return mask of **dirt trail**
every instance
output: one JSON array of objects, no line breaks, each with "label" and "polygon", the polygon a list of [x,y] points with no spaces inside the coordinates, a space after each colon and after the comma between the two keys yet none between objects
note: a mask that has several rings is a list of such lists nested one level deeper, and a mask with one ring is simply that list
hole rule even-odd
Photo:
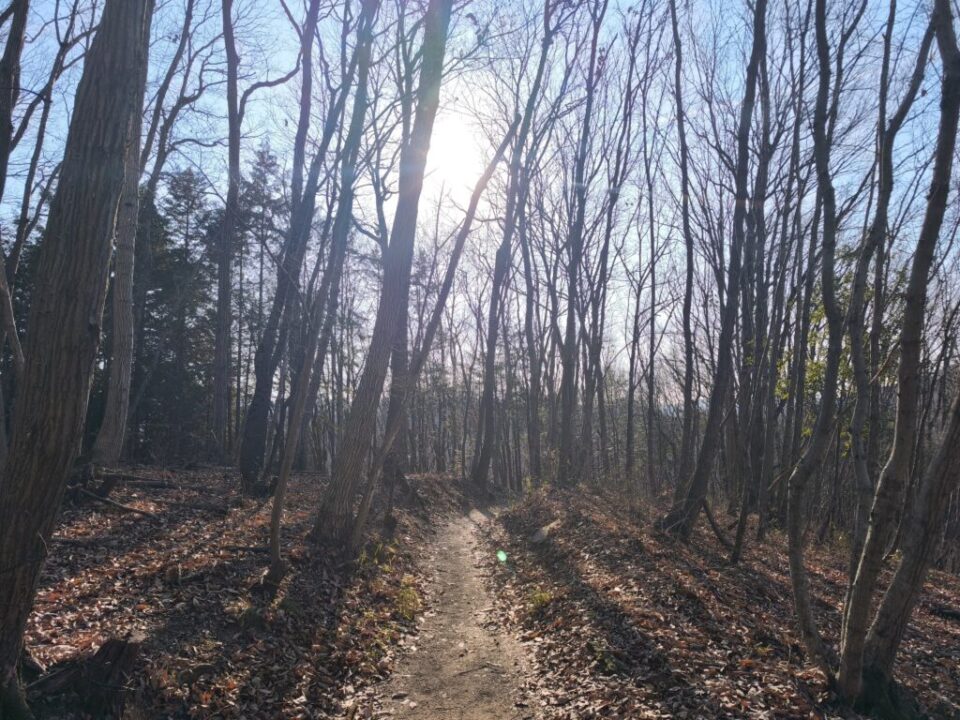
[{"label": "dirt trail", "polygon": [[429,605],[416,647],[402,658],[390,679],[375,689],[373,718],[409,718],[413,720],[518,720],[534,717],[530,708],[517,706],[517,691],[523,672],[523,650],[515,639],[494,626],[489,617],[493,601],[485,586],[480,568],[477,532],[480,525],[489,520],[481,513],[474,509],[469,515],[452,521],[441,530],[428,552],[434,575],[427,596]]}]

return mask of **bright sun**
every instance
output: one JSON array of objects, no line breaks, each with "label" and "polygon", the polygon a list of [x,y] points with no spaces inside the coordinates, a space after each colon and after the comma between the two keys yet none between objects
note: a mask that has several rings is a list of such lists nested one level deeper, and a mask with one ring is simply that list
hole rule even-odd
[{"label": "bright sun", "polygon": [[483,171],[483,160],[481,152],[481,138],[470,120],[454,112],[449,112],[439,116],[434,127],[427,164],[428,177],[426,182],[434,191],[439,192],[442,187],[445,192],[450,192],[457,196],[470,191]]}]

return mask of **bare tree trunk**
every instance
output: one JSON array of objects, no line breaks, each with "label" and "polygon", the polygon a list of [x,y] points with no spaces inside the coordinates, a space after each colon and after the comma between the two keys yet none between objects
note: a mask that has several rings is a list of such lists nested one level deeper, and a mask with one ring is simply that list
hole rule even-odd
[{"label": "bare tree trunk", "polygon": [[[509,236],[506,232],[495,256],[493,279],[487,323],[487,329],[484,353],[483,380],[479,408],[479,439],[477,453],[473,463],[472,482],[480,488],[486,487],[492,455],[496,441],[495,407],[496,359],[497,339],[500,327],[500,310],[507,288],[511,251]],[[513,219],[509,219],[507,227],[512,228]]]},{"label": "bare tree trunk", "polygon": [[68,134],[61,176],[41,246],[36,287],[30,314],[24,374],[16,395],[9,452],[0,483],[0,554],[5,560],[4,578],[0,586],[0,716],[24,717],[25,710],[16,672],[24,629],[48,543],[57,517],[69,470],[79,448],[95,358],[98,348],[112,244],[123,181],[125,152],[131,139],[132,119],[141,110],[152,3],[148,0],[106,0],[97,35],[91,45],[77,92]]},{"label": "bare tree trunk", "polygon": [[[522,256],[524,277],[526,290],[524,322],[524,332],[529,368],[529,381],[527,397],[527,429],[529,464],[529,472],[532,483],[537,486],[542,478],[542,461],[541,438],[542,432],[540,412],[542,389],[542,361],[535,329],[537,317],[536,305],[538,297],[534,277],[533,263],[530,249],[526,215],[523,209],[526,205],[526,197],[527,193],[525,188],[522,200],[517,202],[521,210],[519,221],[519,234]],[[524,183],[528,184],[529,180],[525,179]]]},{"label": "bare tree trunk", "polygon": [[222,0],[222,23],[226,60],[226,79],[228,138],[228,186],[222,223],[217,237],[217,303],[213,373],[213,433],[217,446],[214,451],[222,462],[228,455],[227,439],[229,410],[230,376],[230,353],[232,320],[231,309],[231,272],[239,212],[241,119],[238,92],[239,58],[236,47],[232,14],[234,0]]},{"label": "bare tree trunk", "polygon": [[20,60],[25,40],[26,25],[29,12],[29,0],[13,0],[8,9],[12,13],[10,25],[3,54],[0,58],[0,198],[4,193],[10,156],[13,148],[14,134],[13,115],[20,92]]},{"label": "bare tree trunk", "polygon": [[117,239],[114,260],[112,307],[112,342],[110,368],[103,420],[92,450],[92,459],[95,464],[104,467],[114,467],[118,464],[124,443],[130,399],[133,358],[134,326],[133,309],[133,290],[136,234],[139,214],[139,198],[141,113],[138,109],[133,120],[124,171],[124,184],[117,221]]},{"label": "bare tree trunk", "polygon": [[397,205],[389,244],[384,255],[382,286],[375,324],[363,372],[345,426],[342,445],[336,459],[329,488],[320,506],[314,528],[314,537],[348,542],[353,523],[353,506],[357,485],[376,425],[376,417],[391,353],[395,343],[396,331],[408,309],[410,275],[420,196],[428,151],[438,104],[452,0],[431,0],[425,16],[421,67],[415,119],[410,142],[401,149]]},{"label": "bare tree trunk", "polygon": [[[795,609],[803,642],[812,659],[828,676],[832,677],[830,652],[820,636],[810,601],[809,584],[804,560],[805,494],[807,483],[819,469],[832,440],[837,403],[838,377],[843,335],[843,318],[836,296],[835,260],[837,225],[836,201],[830,166],[831,142],[829,127],[831,83],[832,79],[831,53],[827,31],[826,0],[816,0],[814,18],[819,74],[819,81],[813,121],[814,151],[818,196],[822,210],[821,269],[821,290],[828,333],[824,378],[820,395],[820,404],[810,440],[789,480],[787,526],[789,545],[789,561]],[[863,15],[864,2],[855,22]]]},{"label": "bare tree trunk", "polygon": [[[340,182],[340,189],[332,231],[330,255],[321,283],[313,300],[305,309],[305,323],[307,338],[301,370],[295,375],[291,390],[292,403],[287,438],[284,446],[271,515],[270,538],[271,564],[267,578],[276,585],[283,578],[286,568],[281,556],[280,529],[286,490],[301,436],[308,400],[316,397],[317,385],[314,380],[319,378],[334,324],[344,261],[353,217],[354,187],[357,163],[368,106],[368,81],[374,22],[380,5],[380,0],[364,0],[357,30],[357,83],[350,126],[344,143]],[[304,35],[312,39],[313,33],[311,29]]]},{"label": "bare tree trunk", "polygon": [[732,371],[731,345],[737,317],[744,228],[748,203],[749,137],[756,95],[758,71],[761,60],[766,51],[766,0],[758,0],[754,6],[752,47],[746,75],[746,82],[737,133],[736,194],[726,287],[727,289],[718,344],[717,368],[711,392],[703,438],[692,475],[683,492],[671,509],[657,524],[661,529],[670,531],[682,538],[688,538],[705,500],[709,477],[713,469],[721,439],[721,427]]},{"label": "bare tree trunk", "polygon": [[[14,0],[8,9],[12,11],[11,24],[3,54],[0,58],[0,200],[4,193],[10,156],[13,150],[14,138],[13,113],[20,93],[20,60],[24,44],[29,4],[28,0]],[[19,376],[23,370],[24,358],[13,312],[10,279],[2,253],[0,253],[0,326],[11,348],[15,373]],[[0,439],[0,444],[7,442],[5,432]]]},{"label": "bare tree trunk", "polygon": [[630,340],[629,362],[627,384],[627,399],[625,437],[625,473],[627,482],[631,483],[634,481],[636,420],[636,391],[639,384],[637,377],[637,367],[641,335],[640,328],[640,310],[642,283],[638,277],[636,291],[636,295],[632,317],[632,326]]},{"label": "bare tree trunk", "polygon": [[578,345],[577,321],[579,297],[578,289],[584,245],[584,229],[587,198],[586,171],[587,155],[592,128],[594,100],[600,72],[598,65],[601,26],[608,6],[608,0],[594,0],[590,5],[591,30],[590,53],[586,72],[585,91],[586,95],[577,152],[574,161],[573,217],[568,236],[566,325],[561,350],[562,375],[560,389],[561,404],[558,481],[562,486],[579,481],[581,453],[574,438],[574,418],[577,403]]},{"label": "bare tree trunk", "polygon": [[[902,559],[882,600],[868,634],[864,650],[865,667],[871,679],[889,681],[898,649],[921,591],[935,551],[941,540],[940,532],[944,522],[948,505],[944,500],[957,490],[960,475],[960,399],[959,394],[954,401],[948,426],[920,482],[920,486],[909,514],[908,525],[900,547]],[[960,59],[954,54],[949,61],[955,67],[947,73],[960,76]],[[863,687],[864,694],[874,689]]]},{"label": "bare tree trunk", "polygon": [[299,279],[316,207],[316,197],[326,154],[339,126],[356,69],[358,58],[354,51],[341,84],[327,110],[321,135],[305,181],[303,175],[305,148],[311,117],[312,69],[305,64],[300,97],[300,115],[295,139],[290,220],[277,270],[276,290],[254,356],[254,391],[247,409],[239,455],[242,492],[248,495],[263,495],[267,489],[261,478],[264,462],[275,374],[286,344],[291,310],[297,295]]},{"label": "bare tree trunk", "polygon": [[[519,123],[516,117],[483,174],[475,186],[462,224],[456,236],[454,245],[433,311],[423,333],[419,348],[412,355],[409,364],[392,378],[390,402],[394,409],[393,413],[388,412],[388,419],[381,446],[371,462],[361,502],[352,527],[349,546],[352,551],[359,546],[370,509],[377,480],[400,432],[406,424],[405,408],[416,388],[419,377],[428,357],[436,334],[440,327],[446,303],[449,297],[466,240],[470,234],[480,200],[497,166],[502,159]],[[464,429],[461,456],[465,464],[466,417],[469,412],[469,396],[464,408]],[[466,379],[471,375],[465,367],[463,373],[468,394],[471,389]],[[478,335],[481,330],[478,323]],[[480,302],[477,307],[479,315]]]},{"label": "bare tree trunk", "polygon": [[[520,216],[525,211],[529,177],[523,162],[528,138],[534,120],[551,46],[560,26],[562,17],[553,24],[558,7],[553,0],[545,0],[543,14],[543,35],[538,62],[530,91],[524,106],[509,169],[509,185],[502,240],[495,257],[494,273],[487,324],[483,380],[479,410],[479,445],[472,469],[472,482],[482,487],[486,484],[495,438],[494,389],[495,381],[495,365],[500,306],[503,302],[512,251],[512,242],[518,223],[524,222]],[[530,278],[529,253],[525,235],[521,234],[521,240],[528,297],[528,317],[526,321],[528,344],[532,333],[532,283]],[[537,475],[539,475],[539,450],[537,450]],[[526,166],[530,164],[528,154]]]},{"label": "bare tree trunk", "polygon": [[[647,370],[646,376],[647,386],[646,441],[646,477],[648,489],[654,496],[659,489],[659,465],[656,453],[659,445],[655,436],[657,425],[656,366],[657,334],[656,322],[657,288],[657,261],[656,214],[653,195],[654,184],[651,163],[651,149],[647,147],[646,128],[644,128],[644,167],[647,190],[647,218],[649,241],[649,266],[650,274]],[[644,108],[644,125],[647,120],[646,106]]]},{"label": "bare tree trunk", "polygon": [[[896,530],[896,515],[903,491],[910,476],[916,436],[921,377],[920,366],[929,275],[946,208],[960,113],[960,55],[953,29],[951,8],[947,2],[939,0],[935,6],[931,23],[934,27],[944,67],[941,89],[940,123],[926,211],[918,240],[906,293],[900,340],[900,363],[898,371],[898,398],[893,450],[878,482],[866,536],[845,614],[844,637],[839,677],[840,691],[849,699],[858,698],[862,686],[865,634],[871,602],[886,549]],[[924,553],[915,545],[918,556],[914,562],[921,584],[923,572],[918,568],[926,563],[918,557]],[[918,535],[924,535],[928,523],[919,521]],[[894,653],[899,642],[898,636],[887,652]],[[890,604],[902,604],[902,600],[890,600]],[[923,517],[926,508],[916,511]]]},{"label": "bare tree trunk", "polygon": [[691,321],[694,263],[694,242],[690,224],[688,148],[686,134],[686,121],[682,91],[682,45],[678,24],[676,0],[669,1],[674,50],[674,93],[679,151],[682,232],[685,250],[685,269],[684,294],[682,314],[684,354],[683,397],[683,420],[680,453],[677,477],[684,481],[689,476],[693,449],[693,415],[695,410],[692,397],[693,385],[693,337]]}]

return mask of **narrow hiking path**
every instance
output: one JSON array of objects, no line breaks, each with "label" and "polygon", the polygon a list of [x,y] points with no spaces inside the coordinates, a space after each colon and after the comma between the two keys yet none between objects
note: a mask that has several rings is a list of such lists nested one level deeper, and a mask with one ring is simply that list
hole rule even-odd
[{"label": "narrow hiking path", "polygon": [[524,720],[535,716],[525,703],[518,703],[518,692],[524,672],[524,653],[517,640],[497,627],[490,617],[494,600],[486,588],[480,562],[478,529],[490,519],[478,510],[471,510],[468,515],[456,518],[441,528],[428,550],[427,565],[431,571],[426,610],[417,643],[400,661],[395,671],[388,680],[372,689],[365,712],[356,713],[356,717],[387,718],[408,718],[415,720]]}]

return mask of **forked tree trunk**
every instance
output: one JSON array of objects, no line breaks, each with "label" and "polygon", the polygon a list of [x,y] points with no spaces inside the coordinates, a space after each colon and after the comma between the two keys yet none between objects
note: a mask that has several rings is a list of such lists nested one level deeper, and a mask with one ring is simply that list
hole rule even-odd
[{"label": "forked tree trunk", "polygon": [[270,532],[271,564],[267,578],[276,585],[286,573],[280,547],[280,528],[286,491],[302,432],[308,401],[316,397],[318,383],[314,381],[320,375],[333,327],[339,298],[343,267],[353,215],[355,193],[353,184],[357,175],[356,168],[368,106],[368,80],[374,23],[381,0],[364,0],[357,32],[357,83],[350,126],[344,144],[340,174],[341,192],[338,198],[332,230],[330,256],[315,297],[306,309],[305,323],[307,338],[301,371],[295,375],[291,390],[292,403],[287,440],[284,445],[277,485],[274,494]]},{"label": "forked tree trunk", "polygon": [[579,339],[578,326],[579,293],[578,289],[584,246],[584,232],[587,197],[586,164],[591,134],[594,102],[599,79],[600,30],[608,5],[608,0],[594,0],[590,6],[591,32],[589,58],[586,70],[584,110],[573,172],[573,216],[568,235],[566,324],[561,349],[562,374],[560,388],[560,436],[558,482],[562,485],[578,482],[581,471],[580,462],[582,457],[574,437],[574,419],[577,402],[578,354]]},{"label": "forked tree trunk", "polygon": [[805,500],[806,486],[819,468],[833,438],[833,426],[836,409],[840,358],[843,334],[843,318],[836,298],[835,258],[837,227],[836,201],[830,166],[831,148],[829,132],[829,104],[832,76],[832,59],[826,24],[826,0],[816,0],[814,15],[816,44],[820,75],[813,122],[814,150],[818,198],[822,211],[821,264],[821,289],[828,334],[824,377],[821,389],[820,404],[809,443],[789,479],[787,528],[789,545],[789,561],[794,603],[802,639],[813,661],[819,664],[826,674],[831,675],[829,651],[819,634],[811,604],[804,558]]},{"label": "forked tree trunk", "polygon": [[26,362],[15,400],[10,448],[0,481],[0,556],[6,560],[0,590],[0,716],[20,717],[25,710],[16,672],[23,633],[71,467],[79,449],[96,354],[98,350],[112,244],[123,181],[125,152],[131,137],[132,117],[141,110],[152,0],[107,0],[77,89],[60,178],[41,245],[25,350]]},{"label": "forked tree trunk", "polygon": [[754,7],[752,48],[746,74],[746,83],[737,132],[736,194],[726,287],[727,291],[719,335],[717,368],[711,392],[701,446],[690,478],[671,509],[657,524],[659,528],[673,533],[684,539],[688,538],[705,500],[709,477],[712,472],[721,440],[721,427],[732,371],[731,345],[737,317],[741,267],[741,258],[748,201],[749,140],[757,87],[757,78],[761,59],[766,51],[766,0],[758,0]]},{"label": "forked tree trunk", "polygon": [[[875,541],[868,555],[863,555],[868,529],[868,516],[873,498],[873,482],[863,432],[872,395],[863,344],[863,317],[868,269],[873,254],[879,250],[887,235],[888,211],[894,185],[892,155],[896,136],[909,111],[920,88],[934,31],[932,23],[923,39],[911,83],[894,116],[888,121],[886,114],[887,86],[896,3],[892,1],[884,41],[884,54],[880,80],[879,121],[877,146],[878,190],[875,214],[864,240],[854,273],[848,319],[851,350],[857,394],[856,402],[850,428],[856,495],[854,526],[849,568],[850,586],[847,594],[841,643],[843,647],[839,680],[847,693],[857,692],[856,681],[850,684],[848,678],[860,676],[859,658],[867,622],[867,607],[871,598],[884,547]],[[847,623],[851,618],[855,626],[848,642]],[[898,432],[907,432],[907,426],[898,423]]]},{"label": "forked tree trunk", "polygon": [[[849,699],[856,699],[861,692],[865,634],[871,602],[886,549],[896,530],[896,515],[912,466],[912,455],[916,436],[920,386],[920,364],[929,275],[947,204],[960,112],[960,53],[954,32],[951,8],[947,0],[937,0],[932,20],[944,69],[941,84],[940,122],[927,205],[918,240],[907,288],[900,339],[900,357],[896,427],[891,455],[882,472],[875,495],[868,528],[845,616],[844,637],[839,677],[840,691]],[[882,604],[889,608],[877,615],[871,635],[872,651],[878,657],[869,661],[888,675],[904,627],[915,599],[891,585]],[[910,576],[921,585],[930,551],[925,548],[937,511],[925,505],[938,503],[922,494],[912,510],[917,537],[910,539],[912,554],[909,562],[906,554],[898,576]],[[924,493],[931,482],[945,485],[950,481],[939,477],[954,465],[955,446],[940,450],[925,479]],[[953,414],[947,440],[957,418]],[[878,653],[876,647],[885,644],[887,649]],[[876,640],[879,631],[886,640]]]},{"label": "forked tree trunk", "polygon": [[941,541],[941,532],[949,504],[943,501],[958,489],[960,474],[960,394],[953,403],[948,427],[940,441],[920,483],[919,490],[909,513],[900,548],[902,558],[891,583],[884,595],[868,634],[864,650],[866,676],[889,682],[897,652],[918,599],[935,552]]},{"label": "forked tree trunk", "polygon": [[401,151],[397,205],[389,244],[384,254],[382,284],[376,319],[364,368],[344,428],[342,445],[337,455],[329,488],[318,511],[313,534],[315,538],[347,542],[353,525],[353,506],[358,483],[376,426],[376,418],[390,357],[395,343],[397,329],[408,310],[409,287],[419,203],[429,146],[438,105],[452,4],[452,0],[431,0],[425,15],[421,66],[415,118],[410,141]]}]

